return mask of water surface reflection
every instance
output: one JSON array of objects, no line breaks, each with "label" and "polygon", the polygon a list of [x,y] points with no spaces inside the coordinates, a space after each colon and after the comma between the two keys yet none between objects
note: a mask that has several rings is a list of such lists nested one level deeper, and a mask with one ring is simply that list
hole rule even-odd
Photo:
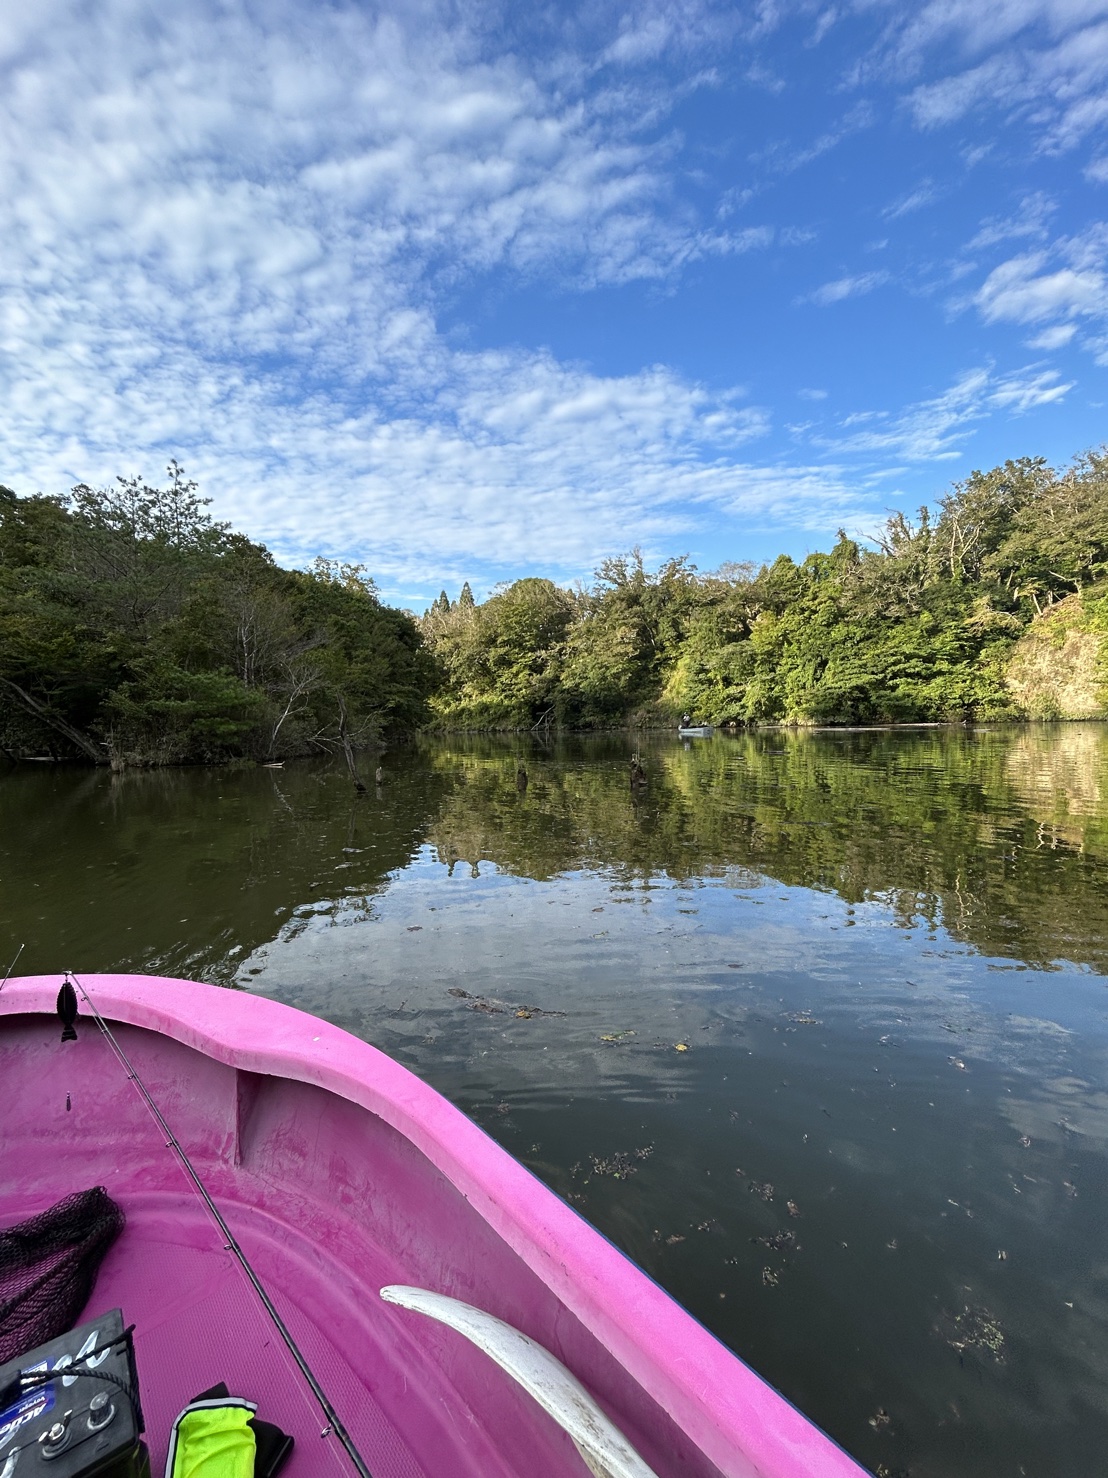
[{"label": "water surface reflection", "polygon": [[[138,969],[199,976],[279,996],[369,1037],[454,1098],[876,1472],[984,1477],[1097,1471],[1108,1437],[1108,1305],[1105,1278],[1108,998],[1108,733],[1099,725],[1033,729],[745,735],[682,746],[668,739],[431,741],[389,757],[379,794],[354,799],[342,772],[324,767],[123,775],[23,770],[0,776],[0,939],[28,942],[21,969]],[[632,793],[626,767],[637,746],[650,783]]]}]

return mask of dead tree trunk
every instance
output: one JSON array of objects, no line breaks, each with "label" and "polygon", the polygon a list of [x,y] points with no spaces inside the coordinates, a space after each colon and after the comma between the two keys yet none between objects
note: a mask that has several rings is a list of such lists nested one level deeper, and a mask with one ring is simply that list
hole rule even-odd
[{"label": "dead tree trunk", "polygon": [[346,704],[344,698],[339,696],[339,736],[347,766],[356,791],[362,793],[366,792],[366,787],[357,770],[353,746],[348,733]]},{"label": "dead tree trunk", "polygon": [[0,677],[0,685],[14,695],[17,702],[35,718],[53,729],[64,737],[96,765],[107,764],[107,757],[103,749],[97,746],[91,739],[9,679]]}]

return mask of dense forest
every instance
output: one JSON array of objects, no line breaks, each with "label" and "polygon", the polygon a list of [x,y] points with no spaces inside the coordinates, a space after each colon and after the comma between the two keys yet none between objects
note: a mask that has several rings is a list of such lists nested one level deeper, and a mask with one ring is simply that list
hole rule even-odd
[{"label": "dense forest", "polygon": [[542,578],[519,579],[478,605],[467,584],[452,602],[444,592],[422,618],[384,606],[365,567],[320,559],[307,571],[281,569],[264,547],[212,520],[193,482],[172,462],[164,488],[121,477],[111,488],[75,487],[69,496],[20,497],[0,487],[0,750],[11,757],[54,754],[119,765],[276,759],[316,751],[353,752],[429,724],[464,728],[601,727],[672,722],[683,710],[716,724],[902,722],[1051,715],[1051,697],[1016,690],[1008,678],[1013,649],[1032,624],[1067,601],[1067,627],[1108,636],[1108,451],[1086,453],[1061,472],[1031,457],[973,474],[913,521],[895,513],[870,549],[841,533],[831,551],[765,565],[732,564],[704,575],[682,557],[648,570],[639,551],[603,561],[591,586],[568,590]]},{"label": "dense forest", "polygon": [[[1108,457],[1108,448],[1082,456],[1061,473],[1030,457],[972,475],[913,521],[898,513],[889,519],[872,550],[841,533],[830,553],[813,553],[800,564],[784,555],[762,568],[735,564],[705,575],[678,557],[649,572],[638,552],[603,562],[591,588],[568,591],[542,579],[519,580],[477,606],[466,587],[453,603],[443,593],[422,622],[425,638],[443,674],[431,705],[443,727],[529,726],[549,722],[578,727],[608,726],[632,719],[670,723],[684,711],[715,724],[897,722],[1028,716],[1005,679],[1013,646],[1035,618],[1066,598],[1080,606],[1071,619],[1092,631],[1108,632]],[[1029,700],[1033,716],[1051,717],[1049,697]]]},{"label": "dense forest", "polygon": [[426,716],[426,702],[436,683],[436,667],[412,617],[382,605],[363,567],[318,560],[308,572],[280,569],[266,549],[210,518],[195,486],[173,462],[164,489],[127,478],[104,490],[78,485],[69,497],[19,497],[0,487],[0,748],[11,756],[53,754],[118,765],[212,762],[241,757],[259,760],[314,751],[352,752],[374,744],[388,728],[415,728]]}]

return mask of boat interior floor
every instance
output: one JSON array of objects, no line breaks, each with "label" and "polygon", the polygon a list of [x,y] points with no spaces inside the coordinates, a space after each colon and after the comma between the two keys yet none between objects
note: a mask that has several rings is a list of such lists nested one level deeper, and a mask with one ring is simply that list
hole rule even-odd
[{"label": "boat interior floor", "polygon": [[[259,1416],[278,1425],[296,1439],[292,1454],[282,1472],[287,1478],[338,1477],[355,1471],[335,1434],[324,1435],[326,1419],[236,1259],[223,1247],[216,1227],[186,1189],[177,1203],[128,1197],[127,1228],[105,1259],[86,1318],[118,1306],[134,1329],[136,1361],[153,1473],[163,1472],[170,1426],[191,1398],[221,1381],[234,1393],[257,1403]],[[426,1470],[384,1410],[374,1388],[390,1378],[378,1352],[365,1348],[366,1368],[356,1369],[328,1334],[325,1318],[312,1318],[303,1305],[312,1303],[313,1272],[288,1244],[287,1229],[261,1225],[258,1218],[236,1207],[228,1219],[260,1274],[311,1369],[343,1419],[374,1478],[422,1478]],[[297,1262],[301,1297],[294,1301],[281,1294],[273,1275],[290,1261]]]},{"label": "boat interior floor", "polygon": [[[578,1324],[416,1148],[377,1116],[314,1085],[239,1072],[154,1033],[119,1024],[116,1034],[156,1099],[374,1478],[513,1478],[538,1471],[553,1478],[581,1473],[581,1460],[568,1436],[487,1357],[452,1330],[381,1299],[379,1289],[392,1283],[436,1288],[518,1322],[527,1317],[552,1340],[582,1336]],[[59,1049],[57,1020],[0,1016],[0,1050],[6,1106],[0,1125],[0,1225],[12,1226],[77,1191],[101,1184],[126,1214],[126,1228],[105,1257],[83,1320],[117,1306],[134,1332],[138,1378],[154,1472],[162,1472],[172,1423],[193,1397],[221,1382],[296,1439],[286,1478],[329,1478],[357,1471],[327,1421],[253,1287],[142,1101],[94,1029]]]}]

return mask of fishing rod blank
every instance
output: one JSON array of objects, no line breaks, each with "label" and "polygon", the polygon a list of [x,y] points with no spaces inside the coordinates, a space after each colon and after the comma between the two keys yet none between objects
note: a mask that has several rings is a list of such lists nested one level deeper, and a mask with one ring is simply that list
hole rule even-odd
[{"label": "fishing rod blank", "polygon": [[165,1138],[166,1147],[172,1151],[216,1225],[228,1250],[237,1260],[325,1416],[327,1424],[321,1435],[326,1436],[333,1431],[359,1474],[359,1478],[373,1478],[341,1419],[311,1369],[288,1328],[220,1211],[204,1185],[185,1151],[171,1131],[157,1104],[108,1026],[85,987],[72,972],[66,971],[66,980],[74,983],[91,1011],[98,1027],[146,1105]]}]

